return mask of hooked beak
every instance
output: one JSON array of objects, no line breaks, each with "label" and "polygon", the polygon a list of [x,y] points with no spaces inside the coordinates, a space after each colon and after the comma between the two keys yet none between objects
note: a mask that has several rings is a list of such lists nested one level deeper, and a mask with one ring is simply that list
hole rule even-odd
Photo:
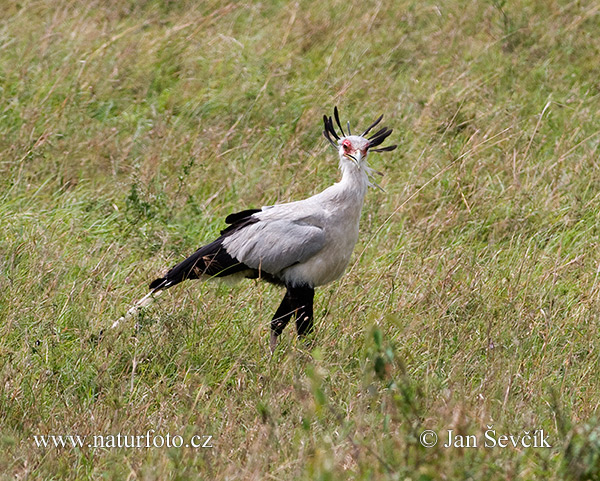
[{"label": "hooked beak", "polygon": [[361,162],[362,155],[360,151],[358,151],[353,155],[345,153],[344,156],[350,159],[358,166],[360,165],[360,160]]}]

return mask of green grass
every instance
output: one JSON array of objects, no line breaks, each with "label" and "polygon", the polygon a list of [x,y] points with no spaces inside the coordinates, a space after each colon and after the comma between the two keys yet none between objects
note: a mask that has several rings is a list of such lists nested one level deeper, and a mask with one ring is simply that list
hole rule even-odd
[{"label": "green grass", "polygon": [[[3,0],[0,24],[0,403],[0,476],[4,479],[298,479],[313,480],[600,479],[599,365],[600,285],[599,55],[600,10],[595,2],[483,1],[479,2],[275,1],[256,2],[118,1],[95,2]],[[189,282],[169,291],[137,320],[112,331],[108,326],[145,293],[149,280],[217,234],[231,211],[306,197],[337,180],[337,159],[321,136],[321,118],[336,106],[358,129],[383,112],[398,150],[370,158],[387,192],[371,191],[366,199],[359,242],[346,276],[316,293],[317,331],[311,345],[298,343],[289,327],[273,358],[267,348],[269,321],[283,294],[279,288],[249,281],[233,286]],[[150,429],[163,436],[213,435],[211,449],[175,448],[127,449],[37,448],[33,435],[143,435]],[[424,429],[482,436],[491,424],[498,435],[545,429],[552,448],[424,448],[418,441]]]}]

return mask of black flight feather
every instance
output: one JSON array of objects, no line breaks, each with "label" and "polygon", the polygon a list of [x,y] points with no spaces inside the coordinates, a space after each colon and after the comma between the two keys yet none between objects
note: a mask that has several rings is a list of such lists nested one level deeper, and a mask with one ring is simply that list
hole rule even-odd
[{"label": "black flight feather", "polygon": [[205,246],[202,247],[190,256],[169,270],[165,276],[154,280],[149,286],[150,289],[156,290],[170,287],[188,279],[196,279],[202,276],[221,277],[229,275],[238,272],[250,270],[250,268],[228,254],[224,246],[222,245],[223,237],[219,237],[218,239]]},{"label": "black flight feather", "polygon": [[226,217],[225,222],[228,224],[234,224],[239,221],[251,216],[256,213],[261,212],[261,209],[248,209],[243,211],[231,214]]},{"label": "black flight feather", "polygon": [[230,255],[222,244],[224,238],[260,220],[252,215],[262,210],[258,209],[249,209],[237,213],[233,213],[226,217],[225,222],[231,225],[221,231],[221,236],[211,243],[200,248],[190,256],[169,270],[165,276],[154,280],[148,287],[153,290],[157,290],[170,287],[188,279],[196,279],[202,276],[221,277],[233,274],[237,272],[252,270],[249,267]]}]

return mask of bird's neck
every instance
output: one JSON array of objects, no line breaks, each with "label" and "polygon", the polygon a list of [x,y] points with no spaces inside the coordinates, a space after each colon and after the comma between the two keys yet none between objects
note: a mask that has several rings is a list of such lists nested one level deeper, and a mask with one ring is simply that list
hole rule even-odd
[{"label": "bird's neck", "polygon": [[366,194],[369,183],[367,173],[363,169],[352,162],[342,158],[340,161],[340,169],[342,172],[342,178],[338,184],[340,190],[352,192],[362,201]]}]

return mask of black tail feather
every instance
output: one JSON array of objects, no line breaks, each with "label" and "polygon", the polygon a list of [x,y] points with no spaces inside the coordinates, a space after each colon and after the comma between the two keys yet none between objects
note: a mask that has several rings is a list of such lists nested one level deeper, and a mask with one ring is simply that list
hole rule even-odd
[{"label": "black tail feather", "polygon": [[164,283],[165,285],[167,283],[167,279],[164,277],[160,278],[158,278],[151,282],[149,286],[149,289],[154,290],[158,290],[164,287]]},{"label": "black tail feather", "polygon": [[173,286],[187,279],[197,279],[202,276],[213,277],[222,277],[250,269],[248,266],[240,262],[228,254],[225,248],[222,244],[223,238],[221,237],[207,245],[202,247],[186,259],[169,270],[165,276],[154,280],[149,286],[150,289],[157,290],[165,289]]},{"label": "black tail feather", "polygon": [[157,278],[148,285],[151,290],[159,290],[171,287],[187,279],[197,279],[202,276],[211,277],[224,277],[241,271],[252,270],[247,266],[229,255],[222,243],[224,238],[245,227],[259,221],[253,214],[261,211],[261,209],[249,209],[244,211],[230,214],[225,220],[229,226],[221,231],[221,237],[209,244],[202,247],[186,259],[169,270],[165,277]]}]

